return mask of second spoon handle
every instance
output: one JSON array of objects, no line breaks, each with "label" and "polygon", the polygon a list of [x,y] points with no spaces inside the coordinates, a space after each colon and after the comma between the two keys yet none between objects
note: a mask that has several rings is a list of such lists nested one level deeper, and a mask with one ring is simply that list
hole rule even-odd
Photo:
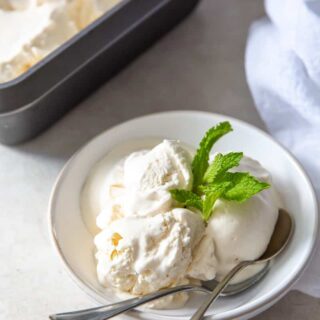
[{"label": "second spoon handle", "polygon": [[241,262],[232,269],[219,283],[210,294],[205,296],[206,299],[196,312],[191,318],[190,320],[201,320],[203,317],[205,313],[212,303],[218,298],[220,294],[223,290],[237,273],[248,266],[252,264],[252,261],[244,261],[242,262]]},{"label": "second spoon handle", "polygon": [[134,298],[116,303],[111,305],[102,306],[89,309],[50,315],[50,320],[105,320],[113,317],[127,311],[151,301],[165,296],[183,291],[203,291],[207,292],[204,288],[200,287],[196,287],[192,285],[183,285],[167,289],[166,289],[140,297]]}]

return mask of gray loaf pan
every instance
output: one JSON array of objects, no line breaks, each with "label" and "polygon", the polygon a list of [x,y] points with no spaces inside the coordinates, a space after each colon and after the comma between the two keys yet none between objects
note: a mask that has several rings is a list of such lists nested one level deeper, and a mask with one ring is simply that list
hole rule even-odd
[{"label": "gray loaf pan", "polygon": [[16,79],[0,85],[0,142],[8,145],[17,144],[32,138],[43,131],[105,81],[109,79],[141,52],[173,27],[191,12],[200,0],[123,0],[99,19],[87,27]]}]

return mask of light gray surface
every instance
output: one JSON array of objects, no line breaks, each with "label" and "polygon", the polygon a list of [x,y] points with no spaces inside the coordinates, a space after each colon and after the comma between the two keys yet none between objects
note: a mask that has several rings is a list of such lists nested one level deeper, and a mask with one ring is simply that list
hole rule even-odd
[{"label": "light gray surface", "polygon": [[[243,67],[243,56],[247,30],[250,22],[263,14],[262,2],[255,0],[204,0],[195,13],[185,22],[110,82],[94,94],[43,135],[29,143],[18,147],[11,148],[0,146],[0,319],[21,320],[32,320],[45,319],[49,313],[71,309],[88,307],[93,305],[84,293],[73,284],[55,255],[48,238],[47,223],[47,206],[50,190],[59,171],[67,159],[82,145],[97,134],[111,126],[133,117],[156,111],[179,109],[196,109],[217,112],[237,117],[263,128],[263,125],[254,107],[246,85]],[[256,319],[258,320],[281,319],[318,319],[320,312],[320,301],[293,291],[274,307]]]}]

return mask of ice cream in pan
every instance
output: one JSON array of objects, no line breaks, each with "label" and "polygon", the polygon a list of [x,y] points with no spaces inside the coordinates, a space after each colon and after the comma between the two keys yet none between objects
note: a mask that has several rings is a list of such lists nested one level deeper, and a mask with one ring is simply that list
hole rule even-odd
[{"label": "ice cream in pan", "polygon": [[[233,129],[227,121],[210,129],[202,140],[198,149],[194,155],[178,141],[165,140],[151,149],[138,151],[130,154],[114,165],[105,177],[99,177],[103,180],[102,209],[95,220],[100,231],[94,239],[96,249],[97,273],[99,281],[103,286],[114,288],[117,293],[126,293],[137,296],[192,281],[219,279],[240,261],[257,258],[265,251],[277,220],[279,203],[277,194],[272,184],[271,174],[256,161],[246,156],[241,152],[231,152],[223,154],[214,154],[212,148],[215,141]],[[188,299],[187,293],[179,293],[154,302],[152,306],[158,308],[176,308],[182,306]],[[85,188],[86,192],[97,192],[97,190]]]},{"label": "ice cream in pan", "polygon": [[32,66],[88,25],[122,0],[0,0],[0,83],[8,81],[15,78],[26,71]]}]

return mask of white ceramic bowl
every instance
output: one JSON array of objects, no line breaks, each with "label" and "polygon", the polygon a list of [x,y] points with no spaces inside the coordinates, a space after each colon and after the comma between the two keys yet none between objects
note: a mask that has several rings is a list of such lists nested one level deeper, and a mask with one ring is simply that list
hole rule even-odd
[{"label": "white ceramic bowl", "polygon": [[[222,298],[207,312],[209,319],[247,319],[266,309],[282,297],[290,288],[302,273],[311,257],[316,242],[318,226],[316,198],[311,184],[304,171],[294,158],[282,147],[263,131],[241,121],[221,115],[201,112],[181,111],[155,114],[146,116],[129,121],[108,130],[95,138],[74,155],[61,172],[53,189],[49,207],[50,217],[50,229],[54,245],[65,266],[77,284],[97,301],[101,303],[107,303],[115,300],[113,294],[100,286],[96,279],[95,264],[93,253],[93,238],[86,228],[80,210],[80,194],[89,172],[95,164],[115,147],[129,140],[151,138],[162,138],[177,139],[196,147],[206,130],[219,122],[229,120],[235,131],[222,139],[215,145],[215,151],[223,152],[232,150],[240,151],[260,161],[264,167],[272,173],[274,184],[281,194],[285,208],[292,214],[295,220],[296,227],[294,235],[288,249],[278,258],[268,274],[262,281],[246,292],[230,298]],[[171,319],[177,317],[181,319],[189,316],[200,301],[199,295],[195,295],[184,308],[177,310],[155,310],[143,312],[136,311],[125,314],[124,319]]]}]

